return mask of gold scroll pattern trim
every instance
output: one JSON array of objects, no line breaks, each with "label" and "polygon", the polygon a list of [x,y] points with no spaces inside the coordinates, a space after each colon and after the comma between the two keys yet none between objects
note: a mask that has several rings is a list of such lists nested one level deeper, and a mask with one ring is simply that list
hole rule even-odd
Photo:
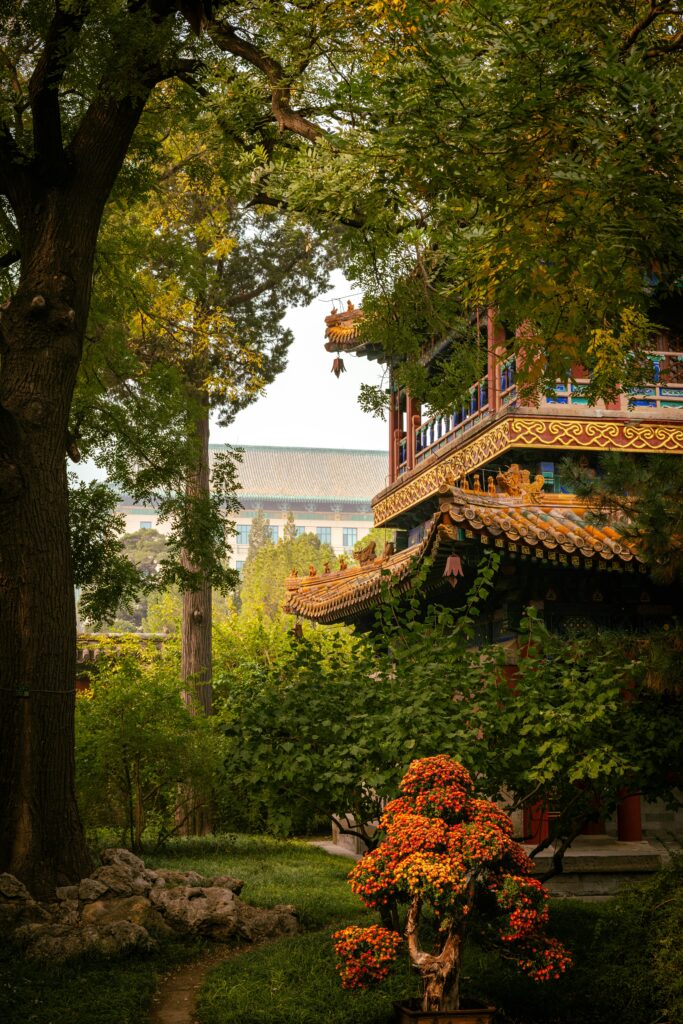
[{"label": "gold scroll pattern trim", "polygon": [[683,454],[683,426],[669,426],[650,424],[628,425],[624,426],[624,438],[630,450],[666,451],[672,453]]},{"label": "gold scroll pattern trim", "polygon": [[646,451],[683,454],[683,426],[647,423],[635,424],[611,421],[601,422],[583,420],[511,417],[446,457],[374,506],[374,525],[379,526],[428,497],[437,493],[440,485],[477,469],[494,457],[513,447],[519,446],[540,447],[549,445],[571,449]]},{"label": "gold scroll pattern trim", "polygon": [[683,454],[683,426],[658,424],[632,424],[611,421],[607,422],[555,419],[527,419],[515,418],[510,420],[510,432],[512,445],[527,445],[535,447],[545,443],[570,448],[584,448],[596,450],[613,449],[628,451],[661,451]]},{"label": "gold scroll pattern trim", "polygon": [[430,495],[437,493],[441,485],[472,471],[483,465],[493,457],[505,451],[510,446],[508,422],[505,421],[445,458],[381,501],[374,508],[374,525],[378,526],[406,509],[411,507]]}]

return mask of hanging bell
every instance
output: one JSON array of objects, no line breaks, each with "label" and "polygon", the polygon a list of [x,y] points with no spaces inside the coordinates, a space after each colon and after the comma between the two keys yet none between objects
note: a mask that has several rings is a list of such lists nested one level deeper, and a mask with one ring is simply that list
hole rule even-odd
[{"label": "hanging bell", "polygon": [[340,377],[341,373],[345,372],[345,368],[343,359],[338,356],[333,360],[332,371],[335,375],[337,379]]},{"label": "hanging bell", "polygon": [[446,582],[452,587],[457,586],[458,578],[464,576],[460,557],[456,555],[452,555],[447,558],[443,574]]}]

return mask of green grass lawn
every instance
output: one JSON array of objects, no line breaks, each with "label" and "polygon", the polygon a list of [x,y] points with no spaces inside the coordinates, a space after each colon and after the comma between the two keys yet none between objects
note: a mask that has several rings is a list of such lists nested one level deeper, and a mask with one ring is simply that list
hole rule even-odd
[{"label": "green grass lawn", "polygon": [[169,943],[156,955],[116,960],[86,959],[55,967],[42,964],[30,964],[14,956],[4,960],[7,950],[0,951],[0,1021],[4,1024],[141,1024],[151,1003],[159,976],[178,964],[192,959],[200,954],[205,944],[185,944]]},{"label": "green grass lawn", "polygon": [[[124,958],[114,961],[84,960],[57,967],[30,964],[0,948],[0,1024],[140,1024],[151,1002],[159,977],[176,964],[200,956],[207,943],[164,944],[158,953],[144,958]],[[279,903],[294,903],[306,930],[327,928],[327,935],[336,922],[360,921],[366,912],[344,882],[352,862],[345,859],[332,857],[302,841],[280,841],[264,837],[235,836],[174,841],[160,854],[143,856],[148,866],[193,870],[207,877],[218,874],[229,874],[244,879],[243,899],[257,906],[272,906]],[[246,956],[238,958],[243,973],[247,964]]]},{"label": "green grass lawn", "polygon": [[[301,841],[279,841],[263,837],[231,837],[173,841],[162,854],[146,856],[148,866],[194,870],[205,876],[230,874],[244,879],[243,899],[258,906],[293,903],[299,911],[306,933],[239,952],[209,972],[199,999],[200,1024],[391,1024],[393,1000],[416,994],[416,979],[403,962],[384,986],[373,992],[344,992],[334,971],[331,932],[350,923],[372,923],[377,920],[351,892],[345,880],[352,862],[327,854]],[[590,905],[570,900],[552,906],[551,928],[574,952],[576,967],[558,982],[537,986],[496,957],[474,947],[468,950],[464,966],[463,995],[497,1004],[500,1024],[683,1024],[677,1011],[662,1015],[660,996],[655,995],[647,949],[654,907],[671,908],[668,888],[644,902],[637,893],[629,900]],[[171,943],[147,958],[80,962],[58,968],[32,966],[15,957],[0,959],[0,1024],[143,1024],[160,974],[180,962],[199,956],[206,946]]]},{"label": "green grass lawn", "polygon": [[317,929],[338,921],[357,922],[367,913],[345,882],[353,862],[346,858],[332,856],[306,842],[297,840],[279,840],[264,836],[231,836],[223,838],[177,840],[167,846],[164,853],[146,857],[151,867],[193,870],[205,875],[229,874],[243,879],[245,884],[240,898],[256,906],[271,907],[277,904],[295,904],[305,930]]}]

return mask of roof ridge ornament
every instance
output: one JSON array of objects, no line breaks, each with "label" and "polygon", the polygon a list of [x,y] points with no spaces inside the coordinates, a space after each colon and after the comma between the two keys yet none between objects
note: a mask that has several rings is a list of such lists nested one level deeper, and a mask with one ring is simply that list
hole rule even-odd
[{"label": "roof ridge ornament", "polygon": [[[499,472],[496,476],[496,483],[500,492],[509,496],[529,501],[537,500],[544,488],[545,481],[542,474],[537,474],[532,482],[529,470],[520,468],[518,464],[514,463],[504,472]],[[488,493],[493,493],[490,488]]]}]

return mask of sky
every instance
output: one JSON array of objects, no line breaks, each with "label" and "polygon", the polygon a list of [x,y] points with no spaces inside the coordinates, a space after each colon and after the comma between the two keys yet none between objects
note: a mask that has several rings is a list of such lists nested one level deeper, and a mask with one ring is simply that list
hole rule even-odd
[{"label": "sky", "polygon": [[355,295],[341,274],[335,274],[329,292],[315,299],[309,306],[290,308],[284,324],[293,331],[294,341],[290,349],[287,369],[266,389],[265,395],[239,414],[227,429],[212,425],[210,441],[214,443],[342,448],[384,450],[388,449],[388,427],[386,422],[361,412],[357,399],[361,383],[380,384],[382,369],[377,362],[349,354],[343,355],[346,371],[338,380],[331,371],[334,354],[324,350],[324,319],[336,302],[337,308],[345,308],[347,298],[360,303],[360,295]]},{"label": "sky", "polygon": [[[377,450],[388,450],[388,427],[386,422],[361,411],[357,400],[361,383],[378,384],[382,379],[382,367],[377,362],[347,354],[343,355],[346,371],[337,379],[331,371],[334,354],[326,351],[324,345],[325,318],[336,303],[337,309],[345,308],[347,298],[360,303],[360,294],[355,294],[340,272],[332,276],[331,289],[305,307],[291,307],[284,322],[295,335],[290,349],[287,368],[266,390],[263,396],[239,414],[229,427],[223,428],[212,422],[209,443],[229,443],[235,445],[260,445]],[[83,480],[102,479],[106,475],[89,461],[70,468]]]}]

